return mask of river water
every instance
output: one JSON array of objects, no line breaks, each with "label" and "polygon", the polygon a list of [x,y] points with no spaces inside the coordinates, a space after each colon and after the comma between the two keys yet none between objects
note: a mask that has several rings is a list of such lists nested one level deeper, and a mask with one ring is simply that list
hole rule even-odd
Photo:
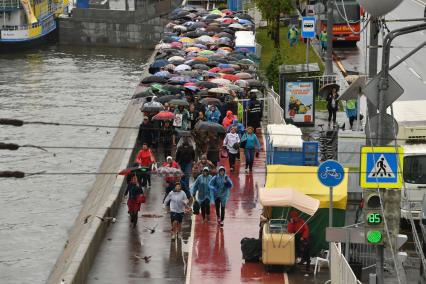
[{"label": "river water", "polygon": [[[118,125],[134,88],[142,73],[142,66],[151,52],[128,49],[109,49],[49,46],[39,50],[13,54],[0,54],[0,118],[17,118],[29,121],[40,121],[87,124]],[[95,175],[47,175],[49,173],[96,172],[107,150],[51,149],[47,152],[32,148],[22,148],[17,151],[0,151],[0,170],[18,170],[26,172],[35,172],[46,171],[45,175],[37,175],[20,179],[0,179],[0,283],[44,283],[66,242],[68,231],[71,227],[94,180]],[[108,147],[116,130],[102,128],[35,125],[25,125],[21,127],[0,126],[0,142],[46,146],[92,146]]]}]

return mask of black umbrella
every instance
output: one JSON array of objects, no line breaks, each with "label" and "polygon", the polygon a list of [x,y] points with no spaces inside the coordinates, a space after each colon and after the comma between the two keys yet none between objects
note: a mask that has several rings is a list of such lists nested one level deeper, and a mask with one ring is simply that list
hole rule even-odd
[{"label": "black umbrella", "polygon": [[249,86],[249,87],[253,88],[254,87],[259,88],[263,88],[264,86],[264,84],[258,80],[252,79],[248,80],[246,80]]},{"label": "black umbrella", "polygon": [[160,103],[163,104],[170,101],[174,99],[177,99],[178,97],[174,95],[166,95],[159,98],[156,98],[155,101]]},{"label": "black umbrella", "polygon": [[339,91],[340,87],[338,84],[334,83],[330,84],[328,84],[321,87],[318,93],[319,96],[323,98],[326,98],[328,94],[330,94],[331,93],[333,88],[336,88],[336,91]]},{"label": "black umbrella", "polygon": [[194,68],[192,69],[205,70],[209,70],[210,68],[210,67],[204,64],[196,64],[192,66]]},{"label": "black umbrella", "polygon": [[213,88],[217,88],[218,86],[218,84],[208,81],[201,81],[196,83],[196,86],[206,88],[208,89]]},{"label": "black umbrella", "polygon": [[145,84],[156,83],[166,83],[167,81],[167,79],[163,77],[159,76],[149,76],[142,79],[141,83]]},{"label": "black umbrella", "polygon": [[222,104],[220,100],[216,98],[212,98],[209,97],[205,98],[204,98],[200,100],[200,104],[201,103],[204,105],[213,105],[217,106]]},{"label": "black umbrella", "polygon": [[186,101],[181,99],[174,99],[168,102],[171,104],[177,106],[181,106],[188,107],[189,105],[190,104]]},{"label": "black umbrella", "polygon": [[219,18],[221,18],[221,16],[216,14],[210,14],[206,16],[205,19],[212,20]]},{"label": "black umbrella", "polygon": [[236,36],[229,34],[231,33],[221,32],[216,35],[220,37],[225,37],[231,39],[232,41],[235,37]]},{"label": "black umbrella", "polygon": [[142,87],[138,86],[136,89],[134,94],[131,99],[142,98],[147,97],[151,97],[155,95],[151,88]]},{"label": "black umbrella", "polygon": [[195,129],[198,130],[202,131],[211,132],[219,134],[225,134],[225,130],[222,125],[219,124],[214,122],[199,121],[195,126]]},{"label": "black umbrella", "polygon": [[202,90],[198,91],[196,95],[202,97],[209,97],[210,95],[208,92],[207,88],[206,90]]}]

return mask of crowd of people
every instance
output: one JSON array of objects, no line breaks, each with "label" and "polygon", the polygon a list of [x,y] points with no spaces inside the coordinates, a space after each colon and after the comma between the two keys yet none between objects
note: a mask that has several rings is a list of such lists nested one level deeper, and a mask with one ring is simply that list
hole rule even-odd
[{"label": "crowd of people", "polygon": [[[151,187],[151,174],[159,172],[161,168],[173,168],[176,172],[163,176],[164,186],[164,196],[163,205],[170,212],[172,240],[179,238],[181,225],[185,213],[201,211],[202,223],[215,222],[220,228],[224,225],[226,206],[233,189],[232,174],[239,172],[239,165],[242,159],[240,153],[244,153],[245,171],[249,174],[253,169],[253,163],[261,148],[256,132],[261,126],[262,110],[263,84],[256,79],[256,57],[249,49],[235,49],[234,43],[236,31],[254,31],[254,25],[250,16],[233,12],[229,10],[214,10],[209,12],[199,8],[183,7],[174,11],[171,16],[172,20],[167,26],[170,30],[156,48],[157,54],[149,69],[151,75],[144,78],[139,85],[133,98],[142,101],[143,120],[139,127],[138,143],[139,151],[135,160],[135,171],[131,171],[128,181],[128,207],[132,223],[136,227],[137,213],[140,209],[139,197]],[[216,220],[210,219],[210,208],[214,205]],[[229,163],[229,174],[225,167]]]}]

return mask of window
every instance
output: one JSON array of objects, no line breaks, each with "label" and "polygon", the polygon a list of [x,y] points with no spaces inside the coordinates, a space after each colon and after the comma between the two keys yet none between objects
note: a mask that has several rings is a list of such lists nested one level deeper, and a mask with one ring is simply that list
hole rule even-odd
[{"label": "window", "polygon": [[426,155],[422,155],[420,156],[408,156],[404,158],[404,168],[403,172],[404,176],[404,181],[408,183],[415,184],[426,184]]}]

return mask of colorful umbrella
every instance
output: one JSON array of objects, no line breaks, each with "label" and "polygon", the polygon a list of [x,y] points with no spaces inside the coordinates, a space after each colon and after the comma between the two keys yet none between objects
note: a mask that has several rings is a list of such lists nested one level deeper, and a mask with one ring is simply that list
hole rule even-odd
[{"label": "colorful umbrella", "polygon": [[226,79],[220,78],[215,78],[217,79],[213,79],[210,81],[219,85],[228,85],[232,82]]},{"label": "colorful umbrella", "polygon": [[172,112],[166,111],[162,111],[160,112],[154,116],[153,117],[152,119],[155,120],[162,120],[160,121],[169,120],[173,120],[174,118],[174,114]]},{"label": "colorful umbrella", "polygon": [[187,37],[182,37],[184,38],[180,38],[179,41],[183,43],[193,43],[194,41],[194,39]]},{"label": "colorful umbrella", "polygon": [[229,94],[229,90],[226,90],[228,89],[217,87],[219,88],[212,88],[208,90],[208,93],[221,94]]},{"label": "colorful umbrella", "polygon": [[176,66],[176,67],[174,71],[177,72],[191,70],[191,67],[190,66],[185,64],[183,64]]},{"label": "colorful umbrella", "polygon": [[241,79],[251,79],[254,77],[250,74],[245,72],[241,72],[241,73],[234,74],[237,76]]},{"label": "colorful umbrella", "polygon": [[173,167],[169,167],[163,166],[164,167],[160,167],[156,170],[153,172],[156,173],[158,175],[168,177],[179,177],[183,176],[183,172],[179,169]]},{"label": "colorful umbrella", "polygon": [[240,79],[238,76],[230,74],[225,74],[221,76],[223,77],[221,78],[226,79],[232,81],[236,81]]}]

